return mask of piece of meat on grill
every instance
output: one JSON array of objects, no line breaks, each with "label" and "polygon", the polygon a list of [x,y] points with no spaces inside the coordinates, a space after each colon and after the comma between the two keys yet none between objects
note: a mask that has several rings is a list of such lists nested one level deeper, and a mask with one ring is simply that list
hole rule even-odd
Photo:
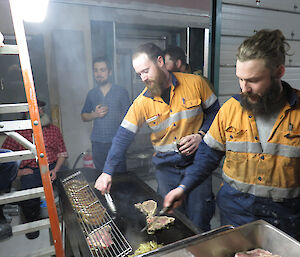
[{"label": "piece of meat on grill", "polygon": [[157,207],[157,203],[153,200],[148,200],[146,201],[142,202],[144,203],[139,203],[135,204],[135,207],[138,209],[147,216],[153,216],[155,214]]},{"label": "piece of meat on grill", "polygon": [[278,255],[273,255],[271,252],[258,248],[250,251],[236,253],[234,257],[281,257]]},{"label": "piece of meat on grill", "polygon": [[97,229],[90,233],[88,237],[86,238],[89,245],[93,250],[97,250],[97,248],[100,248],[105,249],[109,247],[114,243],[111,236],[111,228],[109,225],[105,225],[104,227]]},{"label": "piece of meat on grill", "polygon": [[[147,229],[147,233],[149,234],[153,234],[157,231],[162,229],[170,227],[168,226],[172,224],[173,224],[175,220],[175,218],[166,216],[155,216],[151,217],[147,217],[146,221],[148,225],[149,223],[150,225]],[[151,221],[155,220],[154,221],[154,222]]]}]

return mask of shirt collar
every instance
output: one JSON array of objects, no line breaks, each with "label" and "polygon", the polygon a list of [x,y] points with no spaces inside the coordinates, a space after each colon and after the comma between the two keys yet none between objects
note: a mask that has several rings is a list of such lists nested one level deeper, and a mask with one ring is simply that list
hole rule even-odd
[{"label": "shirt collar", "polygon": [[[176,89],[176,86],[180,85],[179,84],[179,82],[175,76],[172,72],[169,72],[171,76],[172,83]],[[143,96],[144,95],[146,97],[153,99],[155,98],[153,97],[152,97],[148,89],[144,92]]]}]

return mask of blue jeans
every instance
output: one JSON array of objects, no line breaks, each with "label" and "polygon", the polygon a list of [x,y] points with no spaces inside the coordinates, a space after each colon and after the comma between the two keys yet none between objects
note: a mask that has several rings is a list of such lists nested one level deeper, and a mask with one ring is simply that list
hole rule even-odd
[{"label": "blue jeans", "polygon": [[[100,171],[102,171],[109,151],[111,146],[111,143],[104,143],[96,142],[92,141],[92,149],[93,161],[96,168]],[[127,171],[126,162],[125,158],[116,169],[116,173],[120,172],[124,172]]]},{"label": "blue jeans", "polygon": [[[212,190],[212,178],[210,175],[202,184],[198,186],[188,194],[179,210],[189,218],[193,223],[197,227],[204,231],[210,230],[210,221],[214,213],[215,209],[215,201],[214,196]],[[185,168],[177,168],[174,166],[160,165],[156,165],[156,176],[158,184],[158,193],[163,197],[171,190],[177,187],[182,179],[185,173]]]},{"label": "blue jeans", "polygon": [[281,202],[275,202],[269,198],[257,197],[251,194],[241,192],[233,188],[228,184],[224,182],[224,184],[217,194],[217,203],[220,209],[221,221],[221,225],[231,225],[238,226],[261,219],[266,221],[299,240],[300,240],[300,198],[291,199],[287,199]]}]

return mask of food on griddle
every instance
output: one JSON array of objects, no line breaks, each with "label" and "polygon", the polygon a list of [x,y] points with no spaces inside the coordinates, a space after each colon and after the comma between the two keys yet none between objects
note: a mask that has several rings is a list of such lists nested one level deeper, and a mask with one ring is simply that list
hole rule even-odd
[{"label": "food on griddle", "polygon": [[105,226],[95,230],[89,234],[87,238],[86,238],[89,245],[93,250],[97,250],[97,248],[100,248],[105,249],[109,247],[114,243],[111,236],[111,228],[109,225],[105,225]]},{"label": "food on griddle", "polygon": [[147,216],[154,216],[155,213],[157,208],[157,203],[153,200],[148,200],[146,201],[142,202],[144,203],[139,203],[135,204],[135,207],[145,214]]},{"label": "food on griddle", "polygon": [[150,251],[154,250],[163,246],[163,244],[158,244],[158,243],[154,241],[150,241],[150,242],[140,244],[140,245],[136,251],[135,251],[133,255],[129,255],[128,257],[131,257],[146,253]]},{"label": "food on griddle", "polygon": [[88,186],[89,185],[85,182],[80,180],[71,180],[67,182],[64,185],[64,186],[67,190],[67,191],[71,192],[75,192],[79,190],[84,187]]},{"label": "food on griddle", "polygon": [[72,205],[77,211],[82,219],[79,220],[90,225],[96,225],[100,224],[104,221],[106,210],[100,203],[97,198],[92,192],[89,188],[88,184],[79,180],[68,181],[65,185],[66,191],[68,195]]},{"label": "food on griddle", "polygon": [[[166,216],[155,216],[151,217],[147,217],[146,220],[148,224],[150,224],[148,228],[147,229],[147,233],[149,234],[153,234],[157,231],[165,228],[169,228],[169,225],[173,224],[175,220],[175,218]],[[154,218],[154,222],[152,222],[153,220]]]},{"label": "food on griddle", "polygon": [[[156,211],[157,207],[157,203],[153,200],[147,200],[142,203],[138,203],[134,206],[146,215],[146,221],[149,226],[148,225],[147,232],[149,234],[153,234],[158,230],[164,229],[165,228],[169,228],[169,225],[173,224],[175,220],[175,218],[166,216],[156,216],[154,215]],[[154,222],[151,221],[155,220],[154,221]]]},{"label": "food on griddle", "polygon": [[273,255],[271,252],[258,248],[250,251],[236,253],[234,257],[281,257],[278,255]]},{"label": "food on griddle", "polygon": [[77,211],[80,213],[80,214],[84,222],[90,225],[95,225],[103,223],[105,218],[106,210],[99,202],[86,207],[84,207]]}]

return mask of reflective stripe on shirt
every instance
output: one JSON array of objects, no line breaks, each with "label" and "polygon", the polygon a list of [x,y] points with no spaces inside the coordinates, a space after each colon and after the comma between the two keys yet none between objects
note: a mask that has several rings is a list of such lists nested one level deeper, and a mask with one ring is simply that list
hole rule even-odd
[{"label": "reflective stripe on shirt", "polygon": [[183,119],[186,119],[194,117],[198,115],[202,112],[202,109],[200,105],[199,108],[192,109],[190,110],[186,110],[173,114],[170,115],[170,117],[158,125],[154,126],[149,126],[152,131],[153,129],[153,132],[158,132],[163,130],[166,129],[174,124],[174,122],[177,122]]},{"label": "reflective stripe on shirt", "polygon": [[263,197],[272,198],[272,200],[276,201],[280,201],[282,199],[288,199],[295,198],[299,197],[300,193],[300,187],[288,188],[282,188],[271,186],[260,185],[254,184],[250,184],[244,183],[229,177],[223,172],[222,176],[225,182],[226,182],[232,187],[239,191],[246,193],[252,194],[259,197]]}]

